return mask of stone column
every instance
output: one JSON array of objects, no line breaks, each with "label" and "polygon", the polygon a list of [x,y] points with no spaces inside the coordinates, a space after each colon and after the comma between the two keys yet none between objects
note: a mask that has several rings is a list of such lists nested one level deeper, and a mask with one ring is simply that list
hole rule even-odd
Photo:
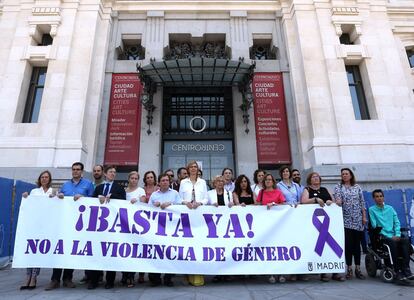
[{"label": "stone column", "polygon": [[144,45],[146,52],[145,58],[149,59],[154,58],[157,60],[162,60],[164,53],[164,35],[165,31],[164,24],[164,11],[147,11],[147,23],[146,27],[145,38],[144,37],[145,43]]},{"label": "stone column", "polygon": [[249,42],[247,22],[247,11],[230,11],[230,36],[231,58],[233,60],[238,60],[240,56],[246,58],[244,59],[249,59]]}]

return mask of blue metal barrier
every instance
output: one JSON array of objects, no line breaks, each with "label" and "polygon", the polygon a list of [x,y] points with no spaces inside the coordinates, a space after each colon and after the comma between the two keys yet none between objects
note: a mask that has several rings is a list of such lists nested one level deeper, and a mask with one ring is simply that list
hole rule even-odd
[{"label": "blue metal barrier", "polygon": [[3,267],[9,264],[11,255],[10,253],[11,245],[11,223],[12,207],[13,185],[14,181],[10,179],[0,177],[0,240],[0,267]]},{"label": "blue metal barrier", "polygon": [[12,256],[14,252],[14,248],[15,236],[17,227],[17,223],[19,212],[20,206],[22,199],[22,194],[25,192],[29,192],[34,188],[36,188],[36,185],[18,180],[17,179],[15,186],[15,194],[13,210],[12,226],[11,235],[11,254]]},{"label": "blue metal barrier", "polygon": [[[395,190],[383,190],[384,196],[385,204],[391,205],[395,210],[399,219],[401,227],[407,228],[411,226],[407,223],[407,219],[406,217],[408,213],[404,204],[404,195],[403,190],[397,189]],[[363,191],[364,199],[366,203],[366,207],[367,209],[371,206],[375,205],[375,201],[372,197],[371,192]],[[409,189],[405,191],[408,196],[407,192]]]},{"label": "blue metal barrier", "polygon": [[406,198],[408,211],[409,227],[411,228],[411,235],[414,239],[414,189],[407,189],[405,190],[406,194]]}]

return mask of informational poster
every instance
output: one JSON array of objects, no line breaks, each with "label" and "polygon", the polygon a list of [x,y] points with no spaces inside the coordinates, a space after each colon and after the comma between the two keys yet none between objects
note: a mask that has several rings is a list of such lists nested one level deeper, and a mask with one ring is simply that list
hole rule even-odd
[{"label": "informational poster", "polygon": [[286,110],[284,94],[283,81],[282,73],[255,73],[253,79],[254,106],[256,137],[256,141],[258,160],[258,164],[291,164],[291,157]]},{"label": "informational poster", "polygon": [[140,96],[142,87],[137,74],[133,73],[129,74],[113,74],[112,81],[107,134],[104,163],[107,164],[122,166],[137,165],[139,158],[139,149],[141,114]]}]

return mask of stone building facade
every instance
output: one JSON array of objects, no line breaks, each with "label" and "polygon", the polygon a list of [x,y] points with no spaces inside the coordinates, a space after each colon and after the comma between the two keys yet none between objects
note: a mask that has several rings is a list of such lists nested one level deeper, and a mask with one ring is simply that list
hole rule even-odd
[{"label": "stone building facade", "polygon": [[[41,169],[50,169],[56,179],[70,178],[69,168],[74,161],[82,161],[89,173],[95,163],[104,163],[108,144],[108,126],[113,90],[114,74],[137,74],[137,67],[151,106],[140,97],[137,150],[137,166],[122,167],[123,173],[138,167],[141,175],[147,170],[155,170],[157,174],[168,167],[174,168],[192,158],[201,161],[210,177],[227,164],[235,169],[235,173],[251,175],[260,166],[275,172],[280,163],[262,162],[256,146],[259,140],[256,111],[248,94],[254,94],[254,74],[279,74],[282,78],[288,138],[278,141],[289,149],[289,164],[305,172],[318,171],[326,182],[333,183],[339,179],[339,169],[343,166],[352,167],[365,187],[409,187],[414,181],[414,1],[368,0],[184,1],[66,0],[1,0],[0,5],[0,133],[0,176],[33,181]],[[215,127],[208,123],[211,133],[190,133],[180,137],[167,130],[176,116],[169,113],[170,104],[185,98],[197,103],[197,97],[212,104],[205,109],[211,111],[219,98],[231,107],[220,114],[211,114],[215,119],[231,120],[230,124],[217,122]],[[228,151],[214,155],[210,153],[173,154],[167,148],[178,141],[186,145],[197,142],[198,147],[227,147]],[[203,78],[193,83],[199,72],[194,63],[213,63],[209,70],[223,75],[221,80]],[[182,76],[169,84],[161,77],[151,76],[154,66],[167,77]],[[246,73],[231,68],[232,63],[246,67]],[[170,71],[167,61],[178,61],[174,71]],[[223,80],[230,71],[235,76],[230,83]],[[224,61],[229,61],[219,70],[218,66]]]}]

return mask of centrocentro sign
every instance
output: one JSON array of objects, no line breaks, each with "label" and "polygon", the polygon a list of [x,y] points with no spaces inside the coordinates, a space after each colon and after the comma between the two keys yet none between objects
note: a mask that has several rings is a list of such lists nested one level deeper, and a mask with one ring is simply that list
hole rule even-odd
[{"label": "centrocentro sign", "polygon": [[171,146],[172,151],[180,152],[184,152],[188,151],[193,152],[222,152],[226,149],[224,144],[184,144],[176,143]]},{"label": "centrocentro sign", "polygon": [[195,154],[210,153],[214,153],[227,154],[232,153],[232,141],[222,141],[216,140],[214,141],[166,141],[164,144],[164,153],[171,154]]}]

